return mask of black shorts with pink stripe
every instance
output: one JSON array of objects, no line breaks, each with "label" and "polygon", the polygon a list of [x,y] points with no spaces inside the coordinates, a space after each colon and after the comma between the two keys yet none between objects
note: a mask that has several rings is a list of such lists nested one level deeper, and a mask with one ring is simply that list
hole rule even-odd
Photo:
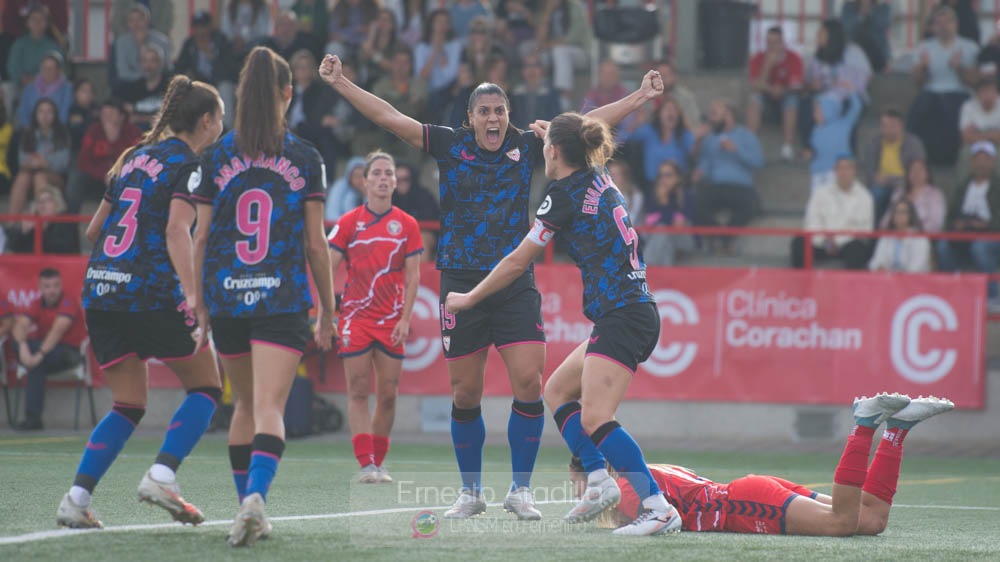
[{"label": "black shorts with pink stripe", "polygon": [[308,310],[289,313],[255,317],[211,317],[212,338],[219,355],[223,357],[236,357],[249,354],[251,350],[251,343],[271,346],[284,349],[302,355],[312,334],[310,326]]},{"label": "black shorts with pink stripe", "polygon": [[658,344],[660,328],[660,317],[656,305],[652,303],[633,303],[613,310],[598,319],[593,328],[585,354],[599,356],[617,363],[633,374],[637,366],[648,358]]},{"label": "black shorts with pink stripe", "polygon": [[192,335],[196,327],[196,321],[182,312],[174,310],[130,311],[114,311],[85,309],[85,317],[92,348],[100,368],[107,368],[129,357],[135,356],[142,360],[155,358],[166,361],[189,358],[195,354],[196,343]]}]

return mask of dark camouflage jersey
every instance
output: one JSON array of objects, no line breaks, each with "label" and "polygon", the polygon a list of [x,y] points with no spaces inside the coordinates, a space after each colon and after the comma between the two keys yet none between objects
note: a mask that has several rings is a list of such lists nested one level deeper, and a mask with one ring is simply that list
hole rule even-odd
[{"label": "dark camouflage jersey", "polygon": [[611,311],[629,304],[654,301],[646,282],[646,271],[638,247],[638,238],[628,214],[624,198],[609,176],[588,171],[579,171],[563,179],[551,183],[537,212],[535,224],[529,236],[537,243],[545,246],[554,236],[580,269],[583,287],[583,311],[592,322]]},{"label": "dark camouflage jersey", "polygon": [[322,201],[325,196],[325,169],[318,151],[309,143],[290,133],[286,134],[282,153],[276,157],[251,157],[238,152],[234,143],[234,133],[230,132],[206,150],[202,157],[202,175],[200,187],[193,194],[194,202],[213,205],[214,213],[207,246],[203,274],[205,299],[212,316],[237,317],[268,316],[305,310],[312,307],[304,247],[305,202],[310,199]]},{"label": "dark camouflage jersey", "polygon": [[109,183],[104,198],[111,208],[92,251],[83,283],[82,300],[84,308],[97,310],[136,311],[175,309],[183,302],[183,293],[166,248],[166,228],[171,200],[177,197],[190,202],[191,193],[200,182],[199,160],[186,143],[176,138],[169,138],[159,143],[137,149],[124,164],[121,173]]},{"label": "dark camouflage jersey", "polygon": [[499,151],[489,152],[477,146],[474,130],[466,128],[456,129],[424,124],[424,150],[437,159],[440,177],[441,230],[438,245],[437,268],[474,271],[489,271],[504,257],[513,251],[528,231],[528,206],[533,167],[541,160],[543,142],[531,132],[519,133],[510,128]]}]

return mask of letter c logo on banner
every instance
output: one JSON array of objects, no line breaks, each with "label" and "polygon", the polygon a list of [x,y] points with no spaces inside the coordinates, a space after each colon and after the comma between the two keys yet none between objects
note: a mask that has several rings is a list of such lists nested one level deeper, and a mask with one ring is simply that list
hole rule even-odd
[{"label": "letter c logo on banner", "polygon": [[[407,371],[417,371],[427,368],[436,360],[440,349],[437,338],[418,337],[407,343],[406,356],[403,361],[402,368]],[[439,321],[438,315],[439,297],[435,292],[421,285],[418,289],[413,308],[413,316],[418,319]],[[411,334],[416,333],[411,328]]]},{"label": "letter c logo on banner", "polygon": [[[660,342],[642,367],[656,377],[672,377],[684,371],[693,361],[697,353],[698,347],[697,343],[691,342],[682,343],[674,341],[665,347]],[[700,318],[697,308],[692,300],[685,294],[675,290],[661,290],[654,293],[655,298],[662,321],[667,321],[674,325],[698,325]]]},{"label": "letter c logo on banner", "polygon": [[948,302],[934,295],[923,294],[912,297],[904,302],[893,316],[890,343],[890,355],[893,366],[901,376],[915,383],[926,384],[936,382],[948,374],[955,365],[957,358],[957,350],[932,348],[925,352],[921,351],[920,339],[922,328],[934,331],[956,331],[958,327],[957,317],[953,308]]}]

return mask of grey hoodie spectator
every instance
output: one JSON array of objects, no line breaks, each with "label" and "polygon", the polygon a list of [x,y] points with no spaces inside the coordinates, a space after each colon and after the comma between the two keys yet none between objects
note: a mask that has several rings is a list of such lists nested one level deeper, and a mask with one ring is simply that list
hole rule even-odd
[{"label": "grey hoodie spectator", "polygon": [[325,204],[325,221],[330,222],[335,222],[345,213],[357,207],[363,202],[362,193],[364,193],[364,175],[365,157],[353,157],[348,162],[343,176],[333,183],[328,192]]},{"label": "grey hoodie spectator", "polygon": [[[171,52],[168,38],[161,32],[150,28],[150,11],[145,5],[137,3],[128,11],[127,22],[128,32],[120,36],[116,37],[112,46],[114,61],[114,67],[109,66],[109,82],[112,89],[116,89],[122,84],[138,80],[144,76],[140,58],[140,48],[148,44],[156,45],[162,53],[168,54]],[[165,60],[167,69],[170,61]]]}]

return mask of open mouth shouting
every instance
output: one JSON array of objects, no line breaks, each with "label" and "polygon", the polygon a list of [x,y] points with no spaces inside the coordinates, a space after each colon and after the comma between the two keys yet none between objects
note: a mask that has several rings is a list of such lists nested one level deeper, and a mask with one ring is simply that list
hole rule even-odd
[{"label": "open mouth shouting", "polygon": [[489,146],[493,147],[499,144],[501,139],[499,127],[488,127],[486,130],[486,140]]}]

